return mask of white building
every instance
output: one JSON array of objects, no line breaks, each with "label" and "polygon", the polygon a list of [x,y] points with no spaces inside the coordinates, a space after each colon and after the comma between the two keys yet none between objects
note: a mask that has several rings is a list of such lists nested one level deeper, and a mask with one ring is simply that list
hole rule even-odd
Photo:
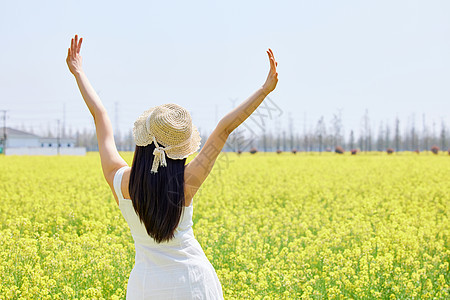
[{"label": "white building", "polygon": [[0,138],[3,142],[4,134],[6,134],[6,148],[31,147],[40,147],[39,139],[40,137],[34,134],[6,127],[6,132],[3,126],[0,130]]},{"label": "white building", "polygon": [[[0,153],[4,153],[7,155],[55,155],[59,154],[68,155],[86,155],[86,147],[75,147],[75,139],[65,138],[55,138],[41,137],[35,134],[7,127],[4,130],[3,126],[0,130],[0,139],[1,141],[0,146],[1,150]],[[6,148],[3,142],[5,133],[6,135]]]},{"label": "white building", "polygon": [[58,147],[58,142],[59,142],[59,147],[69,147],[67,148],[73,147],[71,148],[75,147],[75,139],[60,138],[59,141],[58,140],[57,138],[41,138],[39,139],[40,145],[40,147],[54,147],[54,148]]}]

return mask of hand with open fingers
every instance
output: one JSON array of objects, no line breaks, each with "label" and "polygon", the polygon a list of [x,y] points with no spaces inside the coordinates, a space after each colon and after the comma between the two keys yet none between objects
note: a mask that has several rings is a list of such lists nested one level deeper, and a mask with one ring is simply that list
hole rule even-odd
[{"label": "hand with open fingers", "polygon": [[275,88],[277,84],[278,80],[277,75],[278,77],[278,73],[276,71],[277,63],[275,60],[272,50],[271,51],[270,47],[267,53],[269,57],[270,65],[270,70],[267,78],[266,81],[263,86],[263,91],[266,95],[273,91]]},{"label": "hand with open fingers", "polygon": [[75,75],[82,72],[82,58],[80,54],[80,51],[83,38],[78,39],[78,35],[74,35],[76,36],[71,40],[71,46],[68,50],[68,53],[66,61],[70,71],[73,75]]}]

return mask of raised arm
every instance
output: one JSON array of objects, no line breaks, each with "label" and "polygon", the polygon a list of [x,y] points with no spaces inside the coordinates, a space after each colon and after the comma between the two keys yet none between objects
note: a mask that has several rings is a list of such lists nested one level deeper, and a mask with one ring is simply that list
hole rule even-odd
[{"label": "raised arm", "polygon": [[232,132],[252,114],[262,102],[267,95],[274,90],[278,81],[278,74],[276,71],[277,63],[274,58],[273,53],[270,48],[267,52],[269,56],[270,64],[270,70],[268,76],[264,85],[252,94],[248,99],[243,102],[222,118],[218,125],[218,126],[223,126],[223,130],[228,134]]},{"label": "raised arm", "polygon": [[[217,158],[224,146],[229,135],[254,112],[268,94],[274,90],[278,81],[276,69],[277,65],[272,51],[270,48],[267,52],[269,57],[270,65],[270,70],[265,83],[247,99],[222,118],[219,122],[217,126],[213,131],[198,155],[186,166],[185,173],[185,197],[186,201],[190,201],[196,193],[209,174]],[[186,203],[188,206],[190,203]]]},{"label": "raised arm", "polygon": [[97,94],[90,83],[82,68],[82,59],[80,52],[82,41],[81,37],[78,41],[78,36],[76,35],[71,41],[71,46],[68,50],[68,53],[66,61],[70,71],[74,75],[80,91],[85,102],[94,119],[103,173],[106,180],[113,190],[113,179],[116,170],[123,166],[128,165],[119,154],[116,147],[113,134],[112,126],[106,110]]}]

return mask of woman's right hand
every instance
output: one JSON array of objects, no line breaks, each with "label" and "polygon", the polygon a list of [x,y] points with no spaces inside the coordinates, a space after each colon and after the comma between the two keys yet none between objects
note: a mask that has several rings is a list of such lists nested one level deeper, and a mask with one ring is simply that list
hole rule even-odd
[{"label": "woman's right hand", "polygon": [[277,63],[275,60],[272,50],[270,48],[267,52],[269,57],[270,63],[270,70],[267,78],[262,88],[264,93],[267,95],[274,90],[277,84],[278,80],[277,75],[278,77],[278,73],[276,71]]}]

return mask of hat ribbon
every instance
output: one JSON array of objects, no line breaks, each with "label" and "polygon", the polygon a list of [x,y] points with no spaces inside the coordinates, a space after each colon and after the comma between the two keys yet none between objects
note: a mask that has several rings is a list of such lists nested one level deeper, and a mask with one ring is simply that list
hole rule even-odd
[{"label": "hat ribbon", "polygon": [[[155,136],[153,136],[153,143],[154,141],[156,147],[155,148],[153,152],[154,158],[152,166],[151,173],[157,173],[159,165],[160,166],[167,166],[166,158],[165,155],[165,151],[170,149],[173,147],[179,147],[184,145],[190,142],[190,138],[179,144],[174,146],[161,147],[157,142]],[[192,136],[192,131],[191,134]]]}]

